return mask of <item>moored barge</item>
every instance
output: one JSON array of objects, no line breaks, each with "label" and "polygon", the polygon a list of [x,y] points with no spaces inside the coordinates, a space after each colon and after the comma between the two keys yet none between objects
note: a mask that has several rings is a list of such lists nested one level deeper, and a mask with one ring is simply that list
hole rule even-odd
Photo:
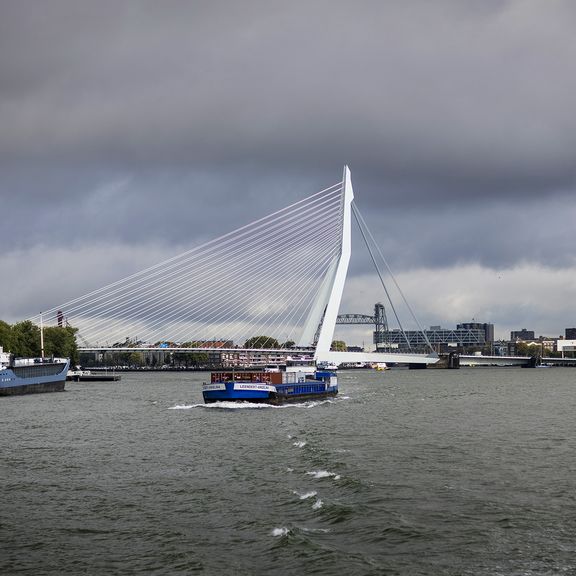
[{"label": "moored barge", "polygon": [[4,352],[0,346],[0,396],[63,391],[69,366],[69,359],[62,358],[16,358]]}]

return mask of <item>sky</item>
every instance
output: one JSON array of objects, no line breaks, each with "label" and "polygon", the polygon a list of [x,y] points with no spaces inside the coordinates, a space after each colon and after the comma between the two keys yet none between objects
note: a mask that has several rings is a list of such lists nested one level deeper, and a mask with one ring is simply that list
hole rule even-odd
[{"label": "sky", "polygon": [[[451,327],[474,320],[493,323],[498,338],[508,338],[511,330],[526,328],[540,335],[559,336],[576,324],[576,117],[576,34],[576,4],[570,0],[398,1],[271,1],[99,0],[1,0],[0,5],[0,271],[0,319],[13,323],[177,254],[274,211],[341,180],[343,164],[350,165],[356,201],[421,325]],[[366,256],[353,257],[340,313],[372,313],[373,303],[383,299]]]}]

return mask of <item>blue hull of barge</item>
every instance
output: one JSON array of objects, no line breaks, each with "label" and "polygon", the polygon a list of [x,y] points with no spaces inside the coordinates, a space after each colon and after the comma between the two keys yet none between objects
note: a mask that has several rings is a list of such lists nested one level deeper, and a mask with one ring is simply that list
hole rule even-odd
[{"label": "blue hull of barge", "polygon": [[38,393],[53,392],[63,391],[69,366],[69,361],[58,363],[38,363],[25,366],[21,366],[4,368],[0,369],[0,396],[7,396]]}]

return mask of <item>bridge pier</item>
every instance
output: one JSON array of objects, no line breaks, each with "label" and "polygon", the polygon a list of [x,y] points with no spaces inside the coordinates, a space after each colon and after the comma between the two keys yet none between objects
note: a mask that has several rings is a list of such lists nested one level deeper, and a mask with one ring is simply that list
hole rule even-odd
[{"label": "bridge pier", "polygon": [[450,369],[459,369],[460,367],[460,359],[459,354],[458,354],[454,352],[450,352],[448,357],[447,368]]},{"label": "bridge pier", "polygon": [[423,363],[410,363],[409,362],[408,367],[410,370],[415,370],[426,369],[427,367],[427,365]]}]

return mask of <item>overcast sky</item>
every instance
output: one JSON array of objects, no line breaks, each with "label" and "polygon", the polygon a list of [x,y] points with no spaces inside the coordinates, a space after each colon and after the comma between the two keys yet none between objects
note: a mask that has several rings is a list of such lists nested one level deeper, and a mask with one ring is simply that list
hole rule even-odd
[{"label": "overcast sky", "polygon": [[[351,167],[356,201],[421,323],[446,327],[473,320],[494,323],[498,338],[524,327],[553,337],[576,325],[576,113],[576,3],[570,0],[396,1],[243,1],[1,0],[0,5],[0,268],[2,275],[0,318],[13,323],[213,238],[339,181],[344,163]],[[382,298],[365,265],[369,259],[359,256],[351,267],[341,313],[372,313],[372,303]]]}]

